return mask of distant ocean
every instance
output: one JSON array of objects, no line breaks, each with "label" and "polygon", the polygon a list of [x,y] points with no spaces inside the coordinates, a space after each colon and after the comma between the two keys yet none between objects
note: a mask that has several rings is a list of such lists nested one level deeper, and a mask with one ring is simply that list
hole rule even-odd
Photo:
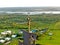
[{"label": "distant ocean", "polygon": [[23,12],[19,11],[21,12],[17,12],[7,11],[0,11],[0,13],[4,13],[11,14],[16,14],[14,13],[21,14],[19,13],[24,14],[28,14],[29,12],[30,16],[32,14],[60,14],[60,11],[40,11],[28,12]]},{"label": "distant ocean", "polygon": [[7,12],[5,13],[12,14],[17,13],[28,14],[28,13],[33,14],[45,14],[43,13],[48,14],[60,14],[60,11],[39,11],[41,12],[36,11],[34,12]]},{"label": "distant ocean", "polygon": [[43,13],[48,14],[60,14],[60,7],[7,7],[5,8],[0,8],[0,13],[4,13],[11,14],[16,14],[14,13],[21,14],[19,13],[23,14],[27,14],[30,13],[30,15],[33,14],[45,14]]}]

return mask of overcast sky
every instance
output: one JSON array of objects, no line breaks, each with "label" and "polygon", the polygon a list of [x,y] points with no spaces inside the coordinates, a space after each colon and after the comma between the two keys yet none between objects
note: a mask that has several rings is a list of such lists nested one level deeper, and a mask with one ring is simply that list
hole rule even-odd
[{"label": "overcast sky", "polygon": [[0,7],[41,7],[39,6],[44,7],[44,6],[47,7],[45,6],[49,7],[47,6],[51,7],[49,6],[56,7],[60,7],[60,0],[0,0]]}]

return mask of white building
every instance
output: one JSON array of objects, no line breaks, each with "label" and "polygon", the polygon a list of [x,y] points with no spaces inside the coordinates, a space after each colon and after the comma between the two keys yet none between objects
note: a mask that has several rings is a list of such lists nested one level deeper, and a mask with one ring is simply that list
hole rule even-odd
[{"label": "white building", "polygon": [[10,37],[6,37],[5,40],[8,41],[12,39]]},{"label": "white building", "polygon": [[0,43],[4,43],[6,41],[2,39],[1,38]]}]

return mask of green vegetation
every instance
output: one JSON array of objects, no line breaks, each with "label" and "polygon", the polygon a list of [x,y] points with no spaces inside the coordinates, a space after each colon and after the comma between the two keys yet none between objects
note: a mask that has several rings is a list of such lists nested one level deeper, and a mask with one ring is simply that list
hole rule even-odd
[{"label": "green vegetation", "polygon": [[18,40],[17,39],[13,39],[9,45],[18,45]]},{"label": "green vegetation", "polygon": [[[31,20],[31,30],[34,29],[40,29],[38,30],[48,27],[49,29],[48,30],[53,32],[53,36],[51,37],[54,39],[50,40],[49,39],[48,32],[47,35],[45,35],[40,39],[36,41],[36,43],[44,45],[60,45],[60,14],[56,15],[57,14],[52,15],[54,14],[41,14],[43,15],[37,14],[39,15],[32,15],[30,16]],[[6,29],[10,30],[15,33],[18,33],[20,29],[24,29],[27,30],[28,29],[27,20],[27,15],[23,15],[15,14],[3,14],[5,15],[0,15],[0,32],[7,30]],[[18,45],[18,40],[17,39],[13,39],[10,45]]]},{"label": "green vegetation", "polygon": [[[11,14],[3,14],[5,15],[0,15],[0,29],[13,29],[11,28],[18,29],[23,29],[21,28],[27,29],[27,15],[23,15],[13,14],[9,15]],[[31,28],[36,28],[41,27],[39,28],[44,27],[42,28],[52,25],[50,24],[55,24],[55,23],[60,21],[60,15],[50,15],[46,14],[48,15],[44,14],[42,15],[33,15],[29,16],[31,17]]]}]

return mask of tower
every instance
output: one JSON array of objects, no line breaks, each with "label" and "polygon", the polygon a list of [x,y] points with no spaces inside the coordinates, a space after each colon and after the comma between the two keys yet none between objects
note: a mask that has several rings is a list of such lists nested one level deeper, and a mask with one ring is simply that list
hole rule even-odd
[{"label": "tower", "polygon": [[27,19],[28,21],[28,31],[24,30],[22,30],[23,32],[23,37],[24,41],[23,39],[23,44],[19,44],[22,45],[35,45],[36,35],[37,34],[31,33],[30,32],[30,24],[31,26],[30,22],[31,20],[29,14]]}]

